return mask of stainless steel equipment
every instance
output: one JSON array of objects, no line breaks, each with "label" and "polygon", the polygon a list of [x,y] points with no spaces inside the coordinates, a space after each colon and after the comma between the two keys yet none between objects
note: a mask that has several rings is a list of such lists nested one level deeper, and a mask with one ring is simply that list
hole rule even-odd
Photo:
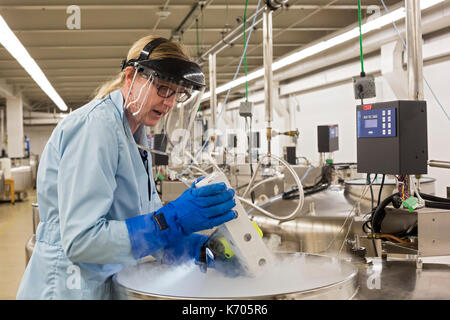
[{"label": "stainless steel equipment", "polygon": [[[322,174],[323,166],[316,167],[300,165],[292,165],[292,167],[302,181],[303,186],[306,187],[315,185],[316,182],[320,180]],[[295,180],[286,168],[283,168],[283,172],[285,175],[285,182],[287,186],[291,186],[295,184]]]},{"label": "stainless steel equipment", "polygon": [[5,182],[5,176],[3,170],[0,170],[0,194],[4,194],[6,190],[4,189],[6,189]]},{"label": "stainless steel equipment", "polygon": [[32,186],[35,187],[36,185],[37,175],[37,171],[39,163],[39,156],[37,155],[30,155],[29,163],[31,168],[32,180]]},{"label": "stainless steel equipment", "polygon": [[11,175],[14,182],[15,191],[18,192],[26,191],[32,188],[33,187],[33,183],[32,172],[31,166],[18,166],[20,167],[15,167],[11,168]]},{"label": "stainless steel equipment", "polygon": [[210,269],[207,274],[202,273],[196,265],[187,265],[176,268],[165,266],[155,262],[149,262],[126,268],[113,277],[113,290],[115,299],[139,299],[143,300],[176,299],[199,299],[203,300],[214,299],[351,299],[357,292],[358,286],[357,269],[350,263],[324,256],[304,254],[281,254],[277,257],[285,261],[259,278],[249,278],[245,277],[231,278],[224,277],[214,269]]},{"label": "stainless steel equipment", "polygon": [[356,264],[359,271],[359,289],[354,299],[359,300],[445,300],[450,299],[450,267],[443,265],[435,265],[431,264],[421,270],[417,270],[415,262],[409,261],[401,261],[377,258],[373,258],[364,263]]},{"label": "stainless steel equipment", "polygon": [[[351,228],[348,237],[352,237],[361,230],[361,223],[357,221],[352,222],[355,212],[344,196],[344,188],[340,186],[333,186],[324,191],[305,197],[304,205],[299,217],[293,220],[282,222],[260,215],[254,210],[249,210],[249,214],[254,215],[253,220],[262,230],[266,238],[270,238],[271,235],[276,235],[280,237],[281,242],[279,247],[273,249],[290,252],[297,251],[311,253],[325,253],[338,251],[341,247],[348,229],[351,223]],[[298,200],[283,200],[281,196],[268,201],[263,207],[267,210],[281,216],[286,215],[294,209]]]},{"label": "stainless steel equipment", "polygon": [[381,233],[393,233],[402,231],[416,226],[418,230],[416,240],[417,244],[413,246],[389,241],[385,241],[382,243],[385,255],[389,258],[390,257],[402,255],[405,260],[414,260],[417,264],[417,268],[422,268],[423,263],[446,264],[450,264],[450,236],[448,232],[450,228],[450,211],[444,209],[426,208],[417,209],[410,213],[408,210],[400,209],[396,209],[388,206],[385,210],[386,214],[381,227]]}]

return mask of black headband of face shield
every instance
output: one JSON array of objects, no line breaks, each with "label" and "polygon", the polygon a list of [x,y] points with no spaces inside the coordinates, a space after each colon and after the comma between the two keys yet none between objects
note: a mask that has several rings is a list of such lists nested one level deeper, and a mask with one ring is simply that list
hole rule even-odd
[{"label": "black headband of face shield", "polygon": [[142,50],[138,59],[132,59],[128,60],[124,59],[122,60],[121,71],[122,71],[128,66],[134,66],[134,63],[139,61],[148,60],[153,50],[161,44],[170,41],[164,38],[156,38],[147,44]]},{"label": "black headband of face shield", "polygon": [[169,40],[162,38],[156,38],[145,46],[137,59],[123,60],[122,63],[122,71],[128,66],[133,66],[137,71],[146,73],[149,72],[148,75],[152,74],[163,80],[192,88],[196,90],[200,90],[206,86],[204,75],[200,67],[197,63],[182,59],[174,58],[169,58],[151,59],[149,58],[153,50],[162,43],[169,42]]}]

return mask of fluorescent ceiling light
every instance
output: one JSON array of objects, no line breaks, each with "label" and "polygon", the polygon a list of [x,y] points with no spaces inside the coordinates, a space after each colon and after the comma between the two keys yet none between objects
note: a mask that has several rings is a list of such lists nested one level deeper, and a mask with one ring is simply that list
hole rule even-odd
[{"label": "fluorescent ceiling light", "polygon": [[68,109],[65,103],[50,83],[40,68],[29,54],[25,48],[9,27],[1,15],[0,16],[0,42],[8,51],[22,66],[29,74],[38,85],[50,98],[57,106],[61,111],[65,111]]},{"label": "fluorescent ceiling light", "polygon": [[[323,41],[309,47],[302,49],[276,61],[272,65],[272,70],[275,71],[289,65],[321,52],[355,38],[359,37],[359,28],[356,27],[352,29],[334,37],[328,40]],[[406,14],[404,6],[384,15],[370,21],[361,26],[361,30],[362,34],[381,28],[391,23],[404,18]],[[236,79],[221,86],[216,89],[216,94],[221,93],[245,83],[247,79],[248,82],[264,75],[264,70],[261,68],[247,75],[247,77],[243,77]],[[446,0],[421,0],[421,10],[427,9]],[[204,101],[210,97],[210,92],[206,92],[202,99]]]},{"label": "fluorescent ceiling light", "polygon": [[421,10],[427,9],[428,8],[445,1],[446,0],[421,0],[420,2],[420,6]]}]

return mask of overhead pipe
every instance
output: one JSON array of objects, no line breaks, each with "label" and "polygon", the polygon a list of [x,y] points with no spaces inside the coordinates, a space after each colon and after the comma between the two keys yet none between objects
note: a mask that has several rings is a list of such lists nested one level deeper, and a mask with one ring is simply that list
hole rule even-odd
[{"label": "overhead pipe", "polygon": [[[233,42],[243,36],[243,23],[231,31],[224,37],[218,42],[209,49],[203,54],[201,55],[197,61],[199,63],[206,61],[210,54],[217,54],[229,46],[233,44]],[[255,16],[259,17],[264,10],[265,10],[265,6],[264,6],[247,18],[247,20],[252,20]],[[260,18],[256,18],[254,26],[260,23],[264,19]],[[249,26],[246,30],[247,33],[250,30],[252,26]]]},{"label": "overhead pipe", "polygon": [[186,23],[194,13],[198,7],[199,5],[198,1],[197,3],[196,1],[188,13],[179,25],[173,32],[172,30],[172,36],[171,34],[170,40],[173,40],[174,36],[179,35],[182,30],[182,29]]},{"label": "overhead pipe", "polygon": [[[243,23],[231,31],[217,43],[214,45],[203,54],[200,57],[196,62],[201,63],[206,61],[208,56],[213,53],[217,54],[227,47],[231,45],[237,40],[243,36]],[[266,5],[262,7],[257,11],[253,13],[250,17],[246,18],[246,20],[250,20],[257,16],[253,27],[259,24],[263,19],[260,15],[267,9],[276,10],[287,5],[288,0],[265,0]],[[253,26],[248,26],[245,31],[247,33]]]}]

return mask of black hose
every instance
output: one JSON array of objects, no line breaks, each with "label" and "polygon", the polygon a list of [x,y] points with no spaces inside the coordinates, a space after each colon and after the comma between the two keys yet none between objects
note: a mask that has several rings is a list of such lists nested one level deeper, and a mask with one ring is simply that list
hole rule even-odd
[{"label": "black hose", "polygon": [[[318,187],[310,191],[304,192],[304,195],[305,197],[325,190],[330,186],[328,185],[329,184]],[[291,193],[287,195],[285,194],[282,195],[283,200],[287,200],[298,199],[300,195]]]},{"label": "black hose", "polygon": [[377,203],[377,208],[380,204],[381,197],[383,186],[384,186],[385,178],[385,174],[383,174],[383,175],[379,191]]},{"label": "black hose", "polygon": [[381,204],[377,207],[372,216],[371,224],[372,226],[372,232],[375,233],[380,233],[381,229],[381,224],[386,214],[384,209],[392,202],[395,196],[399,195],[399,193],[395,193],[384,199]]},{"label": "black hose", "polygon": [[371,209],[375,208],[374,207],[374,196],[373,189],[370,177],[371,174],[368,174],[367,177],[367,181],[369,184],[370,191],[371,197]]},{"label": "black hose", "polygon": [[420,193],[420,196],[425,200],[433,201],[437,202],[446,203],[450,203],[450,199],[446,198],[443,198],[432,195],[427,194],[423,193]]},{"label": "black hose", "polygon": [[435,208],[442,209],[450,210],[450,203],[446,202],[427,201],[426,201],[425,202],[425,207],[431,208]]}]

